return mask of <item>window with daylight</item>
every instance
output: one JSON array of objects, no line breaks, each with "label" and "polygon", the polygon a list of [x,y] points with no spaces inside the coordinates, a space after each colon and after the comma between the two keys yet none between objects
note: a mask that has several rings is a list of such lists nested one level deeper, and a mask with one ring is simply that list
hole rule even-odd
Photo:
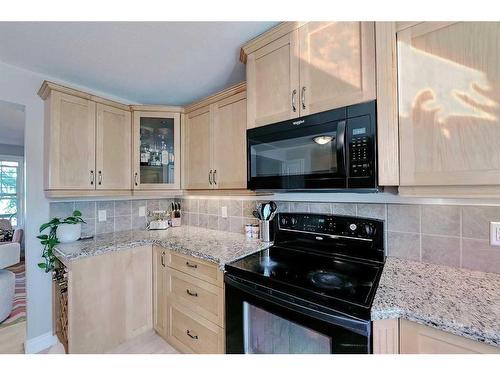
[{"label": "window with daylight", "polygon": [[21,209],[21,197],[22,199],[21,190],[22,186],[21,182],[22,176],[22,162],[14,160],[4,160],[7,158],[0,158],[0,218],[9,219],[13,226],[18,226],[20,217]]}]

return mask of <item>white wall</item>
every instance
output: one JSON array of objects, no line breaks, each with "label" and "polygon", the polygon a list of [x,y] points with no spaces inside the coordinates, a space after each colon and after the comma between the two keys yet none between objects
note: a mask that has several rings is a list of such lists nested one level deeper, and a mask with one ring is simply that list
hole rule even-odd
[{"label": "white wall", "polygon": [[36,264],[40,261],[41,247],[36,238],[39,226],[49,218],[49,205],[43,191],[43,131],[44,109],[43,102],[37,93],[44,79],[68,85],[115,100],[127,103],[127,101],[67,82],[65,82],[2,63],[0,61],[0,100],[16,103],[25,106],[25,168],[26,174],[25,185],[26,201],[25,210],[26,216],[25,227],[27,294],[27,328],[28,350],[30,339],[37,349],[43,349],[43,343],[50,342],[41,338],[50,338],[52,333],[52,297],[50,275],[39,269]]},{"label": "white wall", "polygon": [[4,144],[0,143],[0,155],[20,156],[24,156],[24,148],[23,146]]}]

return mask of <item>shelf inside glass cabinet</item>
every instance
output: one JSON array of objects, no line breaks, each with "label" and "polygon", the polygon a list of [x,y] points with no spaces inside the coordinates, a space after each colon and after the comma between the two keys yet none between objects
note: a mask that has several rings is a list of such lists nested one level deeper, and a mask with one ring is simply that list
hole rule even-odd
[{"label": "shelf inside glass cabinet", "polygon": [[141,117],[140,122],[140,182],[143,184],[173,184],[175,177],[175,169],[174,118]]}]

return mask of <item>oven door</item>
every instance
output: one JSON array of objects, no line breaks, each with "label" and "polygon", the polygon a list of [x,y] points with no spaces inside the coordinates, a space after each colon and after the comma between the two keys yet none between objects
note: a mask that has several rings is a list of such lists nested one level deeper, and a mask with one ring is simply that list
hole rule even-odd
[{"label": "oven door", "polygon": [[226,354],[290,354],[371,353],[371,323],[348,317],[342,314],[327,314],[312,308],[309,304],[300,302],[277,291],[268,289],[226,274],[225,279],[226,325]]},{"label": "oven door", "polygon": [[280,190],[321,189],[338,189],[347,187],[346,172],[345,133],[346,118],[336,119],[323,114],[308,116],[302,119],[275,124],[247,130],[248,180],[248,188],[253,190],[262,189]]}]

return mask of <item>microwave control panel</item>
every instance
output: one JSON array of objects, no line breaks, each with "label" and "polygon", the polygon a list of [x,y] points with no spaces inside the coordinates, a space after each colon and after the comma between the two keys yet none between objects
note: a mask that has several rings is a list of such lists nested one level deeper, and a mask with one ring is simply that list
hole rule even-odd
[{"label": "microwave control panel", "polygon": [[373,169],[372,132],[368,123],[358,123],[358,121],[351,121],[348,131],[349,163],[349,173],[350,177],[368,177],[372,175]]}]

